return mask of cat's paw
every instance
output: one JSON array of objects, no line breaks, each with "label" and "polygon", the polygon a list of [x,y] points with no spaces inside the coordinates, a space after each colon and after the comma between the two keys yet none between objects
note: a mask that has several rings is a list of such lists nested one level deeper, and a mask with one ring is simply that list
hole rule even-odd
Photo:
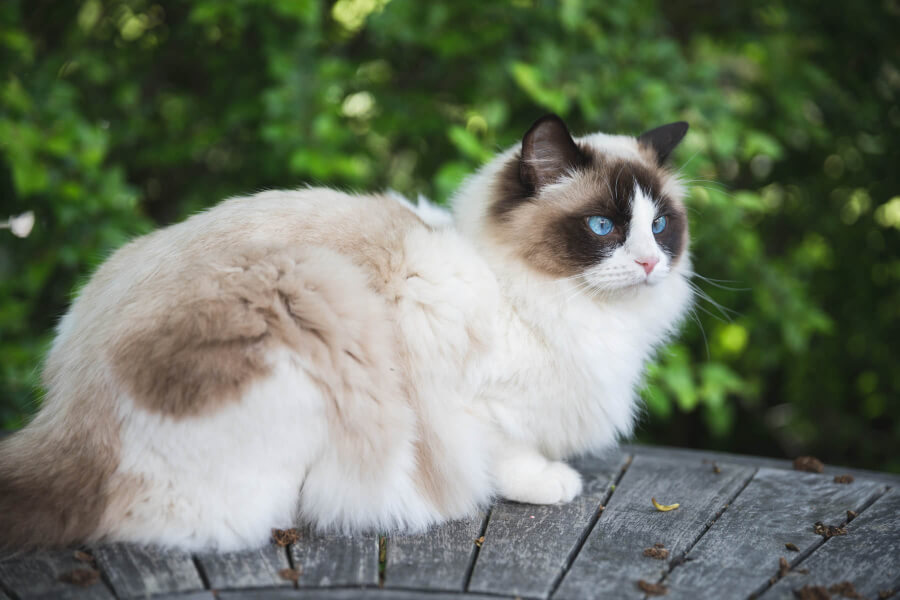
[{"label": "cat's paw", "polygon": [[514,501],[533,504],[553,504],[569,502],[581,493],[582,487],[582,481],[579,473],[564,463],[556,461],[548,463],[539,471],[531,473],[529,477],[518,477],[516,481],[509,482],[502,494],[507,498]]}]

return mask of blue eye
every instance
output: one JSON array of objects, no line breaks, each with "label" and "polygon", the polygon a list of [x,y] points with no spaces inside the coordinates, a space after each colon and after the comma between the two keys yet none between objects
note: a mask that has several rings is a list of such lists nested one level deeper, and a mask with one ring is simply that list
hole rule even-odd
[{"label": "blue eye", "polygon": [[598,235],[604,236],[610,233],[613,228],[613,223],[609,218],[598,216],[593,216],[588,218],[587,222],[591,230]]},{"label": "blue eye", "polygon": [[667,220],[665,216],[661,216],[653,221],[652,226],[652,232],[655,234],[659,234],[665,229],[667,224]]}]

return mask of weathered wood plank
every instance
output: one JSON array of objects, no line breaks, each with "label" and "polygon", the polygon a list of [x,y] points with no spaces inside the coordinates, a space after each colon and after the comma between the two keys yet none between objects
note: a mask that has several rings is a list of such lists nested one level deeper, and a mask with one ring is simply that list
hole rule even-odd
[{"label": "weathered wood plank", "polygon": [[343,588],[339,589],[277,590],[246,590],[229,592],[229,591],[218,593],[219,600],[499,600],[503,598],[512,598],[512,596],[505,596],[474,594],[466,594],[455,592],[436,592],[404,590],[361,588],[351,589]]},{"label": "weathered wood plank", "polygon": [[153,547],[143,547],[131,544],[112,544],[95,547],[94,554],[119,598],[130,598],[145,597],[157,594],[187,592],[205,589],[203,583],[190,555],[181,551],[169,550],[164,551]]},{"label": "weathered wood plank", "polygon": [[612,452],[602,458],[583,459],[572,464],[584,475],[584,489],[581,495],[568,504],[549,506],[528,505],[503,501],[495,505],[491,512],[483,543],[474,568],[468,589],[475,592],[544,598],[548,596],[559,577],[570,563],[588,531],[595,521],[600,507],[608,497],[611,486],[624,467],[628,457],[618,452]]},{"label": "weathered wood plank", "polygon": [[488,513],[484,512],[467,519],[451,522],[417,535],[397,535],[386,539],[386,558],[384,587],[429,590],[463,591],[470,568],[475,558],[477,548],[475,541],[481,534]]},{"label": "weathered wood plank", "polygon": [[[790,472],[763,468],[686,557],[690,560],[672,570],[664,582],[669,588],[668,598],[711,599],[747,598],[749,593],[762,587],[779,571],[779,558],[784,557],[790,562],[796,562],[820,544],[823,538],[812,530],[816,521],[837,525],[846,519],[846,510],[858,510],[884,491],[884,484],[857,480],[851,484],[835,484],[832,477],[809,473]],[[794,552],[785,548],[787,543],[795,544],[799,551]]]},{"label": "weathered wood plank", "polygon": [[156,595],[152,596],[152,600],[217,600],[216,594],[209,590],[205,590],[203,591],[191,592],[180,594],[170,594]]},{"label": "weathered wood plank", "polygon": [[196,556],[199,566],[205,576],[210,588],[218,590],[254,587],[293,587],[293,583],[281,577],[278,572],[289,567],[286,549],[273,544],[254,550],[225,553],[204,553]]},{"label": "weathered wood plank", "polygon": [[300,572],[299,587],[307,587],[362,586],[378,584],[379,551],[379,536],[372,534],[349,536],[315,534],[304,528],[300,530],[300,540],[289,547],[294,565]]},{"label": "weathered wood plank", "polygon": [[780,580],[770,589],[759,597],[762,599],[794,599],[793,591],[807,585],[817,585],[827,587],[845,581],[850,581],[863,598],[878,598],[881,591],[900,592],[900,490],[892,489],[861,513],[846,526],[847,535],[832,537],[800,565],[804,569],[808,569],[808,574],[792,573]]},{"label": "weathered wood plank", "polygon": [[[655,456],[637,455],[612,496],[607,507],[553,597],[566,599],[607,597],[624,598],[639,598],[644,595],[637,587],[638,580],[656,582],[668,571],[668,562],[644,556],[643,550],[661,542],[669,552],[669,561],[685,554],[751,478],[756,468],[722,463],[717,474],[710,464]],[[653,497],[663,504],[680,503],[679,509],[666,512],[657,511],[650,502]]]},{"label": "weathered wood plank", "polygon": [[61,581],[59,577],[76,570],[95,569],[92,564],[75,558],[74,549],[33,552],[17,557],[0,561],[0,581],[21,600],[50,598],[71,599],[112,599],[113,595],[104,583],[98,578],[93,584],[82,586]]},{"label": "weathered wood plank", "polygon": [[[682,459],[686,461],[697,460],[704,460],[758,467],[765,467],[786,470],[793,470],[793,461],[789,459],[742,455],[715,451],[636,444],[624,444],[621,450],[637,455],[659,456]],[[887,483],[892,486],[900,486],[900,474],[867,470],[824,463],[824,474],[832,476],[848,474],[858,478]]]}]

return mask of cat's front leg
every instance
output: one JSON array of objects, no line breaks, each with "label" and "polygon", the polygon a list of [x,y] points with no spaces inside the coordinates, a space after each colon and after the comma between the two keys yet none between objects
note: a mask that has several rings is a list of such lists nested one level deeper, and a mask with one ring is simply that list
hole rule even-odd
[{"label": "cat's front leg", "polygon": [[581,475],[563,462],[549,460],[535,450],[524,445],[512,443],[507,443],[500,449],[495,464],[495,474],[500,495],[507,499],[523,503],[540,504],[552,504],[571,501],[582,491]]}]

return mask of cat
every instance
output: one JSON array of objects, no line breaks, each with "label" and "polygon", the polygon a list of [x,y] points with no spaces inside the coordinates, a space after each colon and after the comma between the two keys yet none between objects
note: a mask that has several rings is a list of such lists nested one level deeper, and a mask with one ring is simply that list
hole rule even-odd
[{"label": "cat", "polygon": [[128,243],[100,266],[61,321],[43,371],[46,397],[32,422],[0,444],[0,538],[11,549],[100,541],[126,541],[195,550],[233,550],[263,545],[273,529],[299,522],[325,531],[420,531],[441,521],[468,516],[497,497],[534,504],[566,503],[581,493],[581,477],[563,459],[611,446],[634,427],[642,368],[654,350],[675,332],[691,301],[687,219],[678,177],[663,163],[687,132],[687,123],[672,123],[635,137],[596,134],[574,139],[559,116],[538,119],[516,146],[499,155],[463,184],[452,200],[453,218],[421,200],[417,206],[389,195],[351,195],[318,187],[228,199],[212,209]]}]

